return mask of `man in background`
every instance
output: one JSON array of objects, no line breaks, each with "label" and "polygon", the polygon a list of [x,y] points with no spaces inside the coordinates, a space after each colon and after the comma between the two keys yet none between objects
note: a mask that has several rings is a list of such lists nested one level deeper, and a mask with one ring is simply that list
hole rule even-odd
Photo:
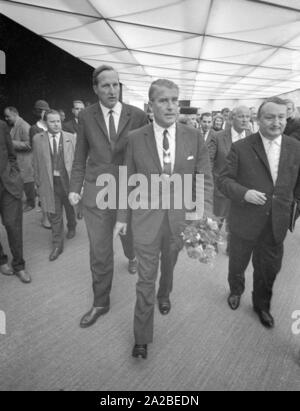
[{"label": "man in background", "polygon": [[286,127],[284,131],[284,134],[297,139],[299,142],[300,140],[300,118],[296,116],[296,110],[294,102],[291,100],[285,100],[287,107],[287,122]]},{"label": "man in background", "polygon": [[35,206],[35,193],[33,169],[32,152],[29,133],[30,125],[19,116],[18,110],[14,107],[7,107],[4,111],[4,116],[7,123],[11,128],[10,132],[14,149],[17,155],[18,164],[24,184],[24,190],[26,198],[26,203],[23,208],[24,213],[32,210]]},{"label": "man in background", "polygon": [[[239,106],[232,111],[232,123],[231,127],[214,134],[208,144],[208,147],[214,180],[215,185],[214,188],[214,212],[215,216],[220,217],[221,221],[227,220],[229,215],[230,207],[230,199],[224,196],[224,194],[218,189],[217,182],[220,174],[226,163],[226,158],[230,151],[232,144],[243,139],[250,134],[249,128],[250,114],[248,107],[243,106]],[[227,254],[229,248],[230,236],[228,236],[227,249]],[[223,226],[220,223],[220,228]]]},{"label": "man in background", "polygon": [[66,132],[62,132],[61,121],[59,113],[53,109],[45,113],[44,118],[47,126],[47,130],[34,136],[34,162],[35,180],[41,201],[43,210],[48,213],[48,217],[52,228],[52,250],[49,257],[49,261],[55,261],[63,251],[64,243],[64,234],[63,207],[66,213],[68,230],[67,239],[74,239],[76,232],[76,221],[74,209],[68,201],[69,185],[70,176],[74,158],[75,146],[75,139],[74,135]]},{"label": "man in background", "polygon": [[20,175],[16,157],[7,126],[4,122],[0,121],[0,215],[4,226],[6,230],[11,253],[13,258],[11,269],[8,264],[8,259],[0,242],[0,272],[4,275],[16,275],[22,282],[27,284],[31,282],[31,277],[25,270],[25,262],[23,256],[23,218],[22,203],[23,183]]},{"label": "man in background", "polygon": [[85,107],[84,103],[80,100],[77,100],[73,101],[73,106],[72,110],[73,118],[69,121],[64,123],[63,126],[63,130],[70,133],[74,134],[76,136],[78,135],[79,125],[79,114]]},{"label": "man in background", "polygon": [[204,112],[206,113],[202,113],[200,117],[200,129],[202,133],[206,145],[208,145],[211,139],[215,132],[212,129],[212,114],[209,112]]}]

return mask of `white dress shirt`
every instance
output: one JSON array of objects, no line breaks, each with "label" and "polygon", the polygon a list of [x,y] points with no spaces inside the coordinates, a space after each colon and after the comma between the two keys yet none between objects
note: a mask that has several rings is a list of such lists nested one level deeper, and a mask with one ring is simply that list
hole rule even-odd
[{"label": "white dress shirt", "polygon": [[[53,155],[53,138],[54,132],[52,135],[49,131],[48,134],[48,135],[51,151]],[[55,133],[55,137],[57,148],[57,152],[59,152],[59,145],[61,133],[59,132],[60,133]],[[58,171],[54,171],[53,175],[56,176],[60,176],[60,173]]]},{"label": "white dress shirt", "polygon": [[173,172],[175,162],[176,150],[176,125],[175,123],[170,127],[168,129],[160,127],[154,120],[153,124],[156,143],[158,153],[162,169],[164,168],[163,142],[164,135],[163,134],[166,129],[168,131],[168,135],[170,152],[171,165],[171,169]]},{"label": "white dress shirt", "polygon": [[232,143],[234,143],[240,140],[245,138],[246,136],[246,132],[244,129],[242,133],[238,133],[233,127],[231,129]]},{"label": "white dress shirt", "polygon": [[108,113],[112,110],[113,112],[113,116],[115,125],[115,129],[117,133],[121,114],[122,109],[122,105],[119,101],[112,109],[106,107],[100,102],[99,102],[104,118],[108,134],[109,138],[109,121],[110,113]]},{"label": "white dress shirt", "polygon": [[265,150],[268,160],[272,177],[275,186],[278,176],[279,164],[281,152],[282,136],[280,136],[272,140],[266,138],[260,133]]}]

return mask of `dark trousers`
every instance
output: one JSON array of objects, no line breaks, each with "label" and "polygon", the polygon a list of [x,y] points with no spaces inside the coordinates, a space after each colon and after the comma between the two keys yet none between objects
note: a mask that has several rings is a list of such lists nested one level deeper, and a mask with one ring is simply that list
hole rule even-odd
[{"label": "dark trousers", "polygon": [[35,198],[36,194],[35,191],[35,187],[34,182],[30,182],[28,183],[24,183],[24,190],[26,198],[26,204],[29,206],[34,208],[35,206]]},{"label": "dark trousers", "polygon": [[[92,274],[94,298],[94,307],[102,307],[110,305],[110,293],[112,285],[114,266],[113,237],[113,231],[116,221],[116,210],[101,210],[97,208],[92,208],[84,206],[83,208],[83,212],[89,238],[90,248],[90,266]],[[128,224],[128,231],[126,236],[121,236],[122,244],[125,256],[131,260],[135,258],[135,254],[133,249],[133,245],[131,229],[131,224]]]},{"label": "dark trousers", "polygon": [[254,269],[253,280],[253,306],[260,310],[269,311],[271,304],[273,286],[277,275],[281,269],[283,254],[283,243],[276,243],[273,235],[271,222],[269,221],[257,241],[248,241],[237,236],[231,232],[229,254],[229,277],[228,277],[231,293],[241,296],[245,289],[245,271],[250,261],[252,254],[252,261]]},{"label": "dark trousers", "polygon": [[52,238],[53,248],[63,248],[64,238],[63,208],[65,209],[67,221],[67,225],[68,229],[75,229],[76,225],[76,219],[74,209],[71,205],[68,199],[68,196],[64,188],[60,177],[54,177],[53,179],[54,187],[55,213],[48,213],[48,217],[51,225],[52,231]]},{"label": "dark trousers", "polygon": [[[0,179],[0,214],[7,233],[10,248],[13,259],[12,262],[12,267],[15,272],[18,272],[25,269],[25,262],[23,258],[23,220],[22,201],[12,196],[3,186]],[[0,242],[0,265],[7,264],[8,260],[7,256],[4,252]]]},{"label": "dark trousers", "polygon": [[157,296],[159,301],[164,301],[169,299],[169,295],[172,290],[173,282],[173,273],[182,244],[179,240],[174,238],[171,232],[167,215],[166,216],[155,240],[150,244],[145,245],[134,242],[134,245],[138,262],[138,279],[136,287],[136,303],[134,315],[134,330],[135,342],[138,344],[147,344],[153,341],[154,316],[155,300],[155,286],[158,273],[159,258],[161,253],[161,276],[159,288]]}]

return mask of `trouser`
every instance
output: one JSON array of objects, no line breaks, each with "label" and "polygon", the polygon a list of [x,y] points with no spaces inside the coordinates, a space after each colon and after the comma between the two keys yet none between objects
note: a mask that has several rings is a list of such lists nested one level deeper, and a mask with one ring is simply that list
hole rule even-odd
[{"label": "trouser", "polygon": [[[94,303],[94,307],[103,307],[110,305],[110,293],[112,285],[114,266],[113,237],[113,231],[116,221],[116,210],[101,210],[97,208],[91,208],[84,205],[83,212],[88,234],[90,247],[90,266],[92,274],[93,283]],[[135,258],[133,247],[131,224],[128,224],[127,236],[120,236],[125,256],[130,260]]]},{"label": "trouser", "polygon": [[155,300],[155,286],[158,273],[159,257],[162,252],[161,269],[161,276],[158,294],[157,296],[159,301],[162,302],[169,299],[169,295],[172,290],[173,280],[173,273],[177,260],[179,252],[182,247],[182,243],[179,239],[175,239],[171,232],[167,214],[156,238],[151,244],[144,245],[134,241],[134,245],[138,262],[138,279],[136,287],[136,303],[134,315],[134,330],[135,342],[138,344],[147,344],[153,341],[154,316]]},{"label": "trouser", "polygon": [[35,206],[35,198],[36,194],[35,191],[35,187],[34,182],[27,182],[29,183],[24,183],[24,190],[26,198],[26,204],[29,206],[34,208]]},{"label": "trouser", "polygon": [[[25,269],[25,262],[23,258],[23,218],[22,203],[21,199],[18,199],[11,195],[2,185],[0,180],[0,214],[7,233],[10,248],[13,259],[12,262],[12,267],[15,273]],[[7,256],[4,252],[0,242],[0,265],[7,264],[8,260]]]},{"label": "trouser", "polygon": [[53,248],[63,248],[64,238],[63,208],[65,209],[67,221],[67,225],[68,229],[75,229],[76,225],[76,219],[74,209],[71,205],[68,199],[68,195],[64,189],[60,177],[54,177],[53,179],[54,189],[55,213],[48,213],[48,217],[51,225],[52,231],[52,240]]},{"label": "trouser", "polygon": [[257,241],[249,241],[241,238],[232,233],[230,238],[229,261],[229,275],[228,279],[230,287],[231,293],[237,295],[242,295],[245,289],[245,271],[250,261],[252,254],[252,261],[254,269],[253,280],[253,302],[254,308],[265,311],[269,311],[271,306],[272,292],[275,279],[281,268],[283,255],[283,243],[276,243],[273,234],[271,221],[269,221]]}]

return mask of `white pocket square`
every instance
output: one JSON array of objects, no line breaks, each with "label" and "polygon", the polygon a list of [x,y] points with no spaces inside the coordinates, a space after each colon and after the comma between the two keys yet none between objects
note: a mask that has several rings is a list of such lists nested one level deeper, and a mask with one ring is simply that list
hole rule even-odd
[{"label": "white pocket square", "polygon": [[189,160],[193,160],[194,158],[194,156],[190,156],[186,159]]}]

